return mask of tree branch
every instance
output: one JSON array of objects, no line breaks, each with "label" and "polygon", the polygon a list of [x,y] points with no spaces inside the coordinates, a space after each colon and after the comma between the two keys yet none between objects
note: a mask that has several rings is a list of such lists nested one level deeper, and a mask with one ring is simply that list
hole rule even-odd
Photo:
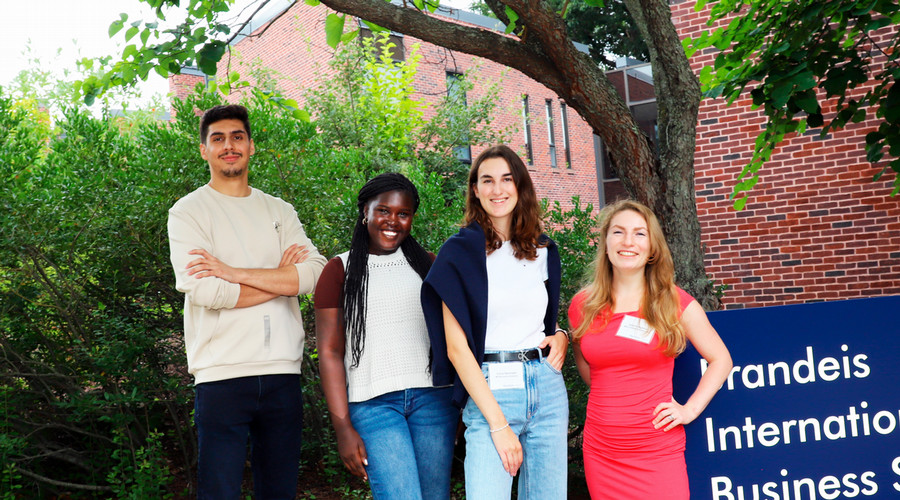
[{"label": "tree branch", "polygon": [[88,491],[94,491],[111,492],[112,488],[108,486],[89,485],[56,480],[30,471],[15,465],[17,471],[26,476],[38,481],[60,487],[76,489]]},{"label": "tree branch", "polygon": [[489,59],[519,70],[551,88],[564,88],[565,82],[556,66],[544,56],[514,38],[489,29],[472,27],[444,20],[411,8],[405,8],[380,0],[326,0],[321,3],[337,11],[359,17],[389,29],[407,34],[446,48]]}]

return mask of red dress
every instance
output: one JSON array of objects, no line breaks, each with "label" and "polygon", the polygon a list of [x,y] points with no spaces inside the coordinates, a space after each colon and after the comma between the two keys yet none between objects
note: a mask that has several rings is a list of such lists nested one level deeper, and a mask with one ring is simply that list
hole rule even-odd
[{"label": "red dress", "polygon": [[[658,404],[671,400],[674,359],[665,355],[655,347],[658,341],[655,332],[649,344],[617,335],[625,315],[637,317],[639,312],[616,313],[604,327],[598,317],[580,340],[581,353],[589,365],[591,385],[583,437],[583,451],[586,479],[592,499],[689,499],[688,480],[684,458],[685,436],[683,427],[679,426],[667,432],[652,427],[653,411]],[[584,293],[574,296],[569,309],[570,325],[577,325],[581,322]],[[695,299],[679,288],[680,312]]]}]

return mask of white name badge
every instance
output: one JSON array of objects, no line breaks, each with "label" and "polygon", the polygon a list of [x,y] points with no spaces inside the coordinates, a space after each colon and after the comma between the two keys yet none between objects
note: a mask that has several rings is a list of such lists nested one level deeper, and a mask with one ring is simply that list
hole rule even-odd
[{"label": "white name badge", "polygon": [[617,332],[616,336],[630,339],[649,344],[654,335],[655,331],[644,319],[638,318],[633,316],[625,315]]},{"label": "white name badge", "polygon": [[489,386],[491,390],[506,389],[524,389],[524,364],[521,362],[507,362],[503,363],[488,363],[489,377]]}]

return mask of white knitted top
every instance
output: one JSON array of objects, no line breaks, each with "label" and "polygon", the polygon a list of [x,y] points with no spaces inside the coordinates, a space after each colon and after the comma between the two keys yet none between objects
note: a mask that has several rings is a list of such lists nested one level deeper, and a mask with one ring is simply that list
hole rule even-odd
[{"label": "white knitted top", "polygon": [[[368,278],[366,314],[366,337],[358,367],[352,368],[351,337],[348,331],[345,353],[349,402],[361,402],[389,392],[411,388],[433,386],[432,377],[428,369],[430,344],[420,300],[422,279],[408,263],[401,249],[384,256],[368,254]],[[349,252],[339,255],[346,269]]]}]

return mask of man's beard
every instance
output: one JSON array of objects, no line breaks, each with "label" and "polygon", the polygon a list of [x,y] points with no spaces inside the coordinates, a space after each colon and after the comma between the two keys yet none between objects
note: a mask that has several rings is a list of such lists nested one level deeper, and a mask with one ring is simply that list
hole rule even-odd
[{"label": "man's beard", "polygon": [[222,170],[222,176],[229,178],[233,178],[242,176],[245,170],[244,168],[235,168],[233,169],[228,169]]}]

